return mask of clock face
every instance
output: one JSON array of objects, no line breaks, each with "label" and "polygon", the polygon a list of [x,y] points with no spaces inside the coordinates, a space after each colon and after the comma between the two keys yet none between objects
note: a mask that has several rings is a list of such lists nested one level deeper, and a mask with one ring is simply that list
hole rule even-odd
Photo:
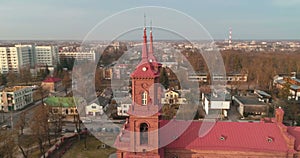
[{"label": "clock face", "polygon": [[142,71],[146,71],[147,69],[148,68],[144,67],[143,66]]}]

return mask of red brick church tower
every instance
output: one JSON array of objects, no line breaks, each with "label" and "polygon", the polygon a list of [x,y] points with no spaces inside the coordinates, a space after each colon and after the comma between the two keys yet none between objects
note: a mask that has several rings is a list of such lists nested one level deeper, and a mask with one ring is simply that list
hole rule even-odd
[{"label": "red brick church tower", "polygon": [[120,151],[118,153],[118,157],[148,157],[155,158],[160,157],[159,152],[159,137],[158,133],[159,125],[159,114],[160,106],[161,90],[159,82],[159,77],[161,65],[160,63],[157,63],[156,59],[153,54],[153,45],[152,28],[150,34],[150,39],[149,52],[148,49],[146,27],[144,27],[143,43],[142,48],[142,59],[138,65],[135,70],[131,75],[132,85],[132,104],[130,110],[128,111],[129,115],[128,130],[130,134],[129,135],[128,150],[131,152],[125,151],[124,152]]}]

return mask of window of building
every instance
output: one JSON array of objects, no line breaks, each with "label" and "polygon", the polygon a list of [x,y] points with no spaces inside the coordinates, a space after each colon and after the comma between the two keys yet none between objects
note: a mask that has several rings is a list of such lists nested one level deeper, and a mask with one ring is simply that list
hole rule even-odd
[{"label": "window of building", "polygon": [[147,145],[148,143],[148,125],[145,123],[141,123],[140,126],[140,144],[143,145]]},{"label": "window of building", "polygon": [[147,105],[147,92],[146,91],[142,93],[142,105]]}]

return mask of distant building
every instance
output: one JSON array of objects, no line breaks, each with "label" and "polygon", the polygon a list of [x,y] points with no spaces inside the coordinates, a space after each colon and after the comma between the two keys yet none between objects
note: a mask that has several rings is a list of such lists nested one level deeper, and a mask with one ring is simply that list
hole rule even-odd
[{"label": "distant building", "polygon": [[35,46],[36,64],[40,67],[45,67],[47,65],[49,67],[56,67],[59,62],[58,51],[58,47],[56,46]]},{"label": "distant building", "polygon": [[234,74],[226,74],[226,76],[219,75],[217,74],[213,74],[213,81],[223,81],[221,80],[228,82],[232,82],[236,81],[241,82],[247,82],[248,76],[248,74],[244,74],[236,73]]},{"label": "distant building", "polygon": [[43,80],[41,85],[43,89],[46,89],[50,91],[48,92],[55,92],[62,87],[62,80],[59,78],[52,77],[48,77],[48,79],[47,77],[44,81]]},{"label": "distant building", "polygon": [[[212,80],[214,81],[218,81],[233,82],[247,82],[248,76],[248,74],[242,74],[239,73],[235,74],[226,74],[226,76],[215,74],[213,74],[213,76]],[[190,74],[188,76],[188,80],[190,81],[194,81],[198,82],[207,83],[209,79],[208,74],[203,72],[204,73],[200,73]]]},{"label": "distant building", "polygon": [[296,78],[296,73],[292,73],[289,75],[276,75],[274,78],[273,83],[277,88],[282,89],[285,85],[289,86],[290,94],[290,96],[288,96],[288,99],[292,99],[297,101],[300,100],[300,79]]},{"label": "distant building", "polygon": [[189,82],[190,81],[201,82],[205,83],[209,81],[208,80],[207,73],[197,73],[193,74],[189,74],[188,77]]},{"label": "distant building", "polygon": [[0,72],[5,74],[9,72],[10,71],[16,72],[20,72],[20,69],[26,67],[33,69],[38,68],[43,68],[47,65],[52,71],[59,61],[58,58],[58,50],[57,46],[43,46],[27,45],[23,45],[19,44],[21,45],[7,46],[1,46],[0,49]]},{"label": "distant building", "polygon": [[9,72],[9,71],[16,72],[16,73],[20,72],[20,69],[26,67],[30,68],[31,64],[32,52],[32,47],[29,45],[15,45],[17,46],[4,47],[0,47],[0,72],[3,74],[5,74]]},{"label": "distant building", "polygon": [[67,51],[63,51],[63,50],[59,52],[59,58],[61,63],[64,59],[75,59],[79,61],[83,60],[84,61],[95,61],[96,59],[96,55],[95,51],[69,51],[71,52]]},{"label": "distant building", "polygon": [[87,118],[89,116],[99,116],[103,115],[104,112],[102,106],[99,105],[95,103],[91,103],[93,104],[87,105],[85,108]]},{"label": "distant building", "polygon": [[12,87],[8,87],[3,89],[0,93],[1,100],[0,101],[0,110],[7,111],[5,112],[12,111],[13,111],[21,109],[30,104],[33,103],[33,94],[32,89],[34,88],[27,86],[16,86]]}]

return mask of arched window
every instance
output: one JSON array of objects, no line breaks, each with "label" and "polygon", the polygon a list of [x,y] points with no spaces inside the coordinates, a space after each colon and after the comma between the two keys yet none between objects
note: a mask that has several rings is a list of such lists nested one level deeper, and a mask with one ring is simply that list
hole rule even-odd
[{"label": "arched window", "polygon": [[148,144],[148,125],[145,123],[141,123],[140,126],[140,144],[143,145]]},{"label": "arched window", "polygon": [[142,105],[147,105],[147,92],[145,90],[142,94]]}]

